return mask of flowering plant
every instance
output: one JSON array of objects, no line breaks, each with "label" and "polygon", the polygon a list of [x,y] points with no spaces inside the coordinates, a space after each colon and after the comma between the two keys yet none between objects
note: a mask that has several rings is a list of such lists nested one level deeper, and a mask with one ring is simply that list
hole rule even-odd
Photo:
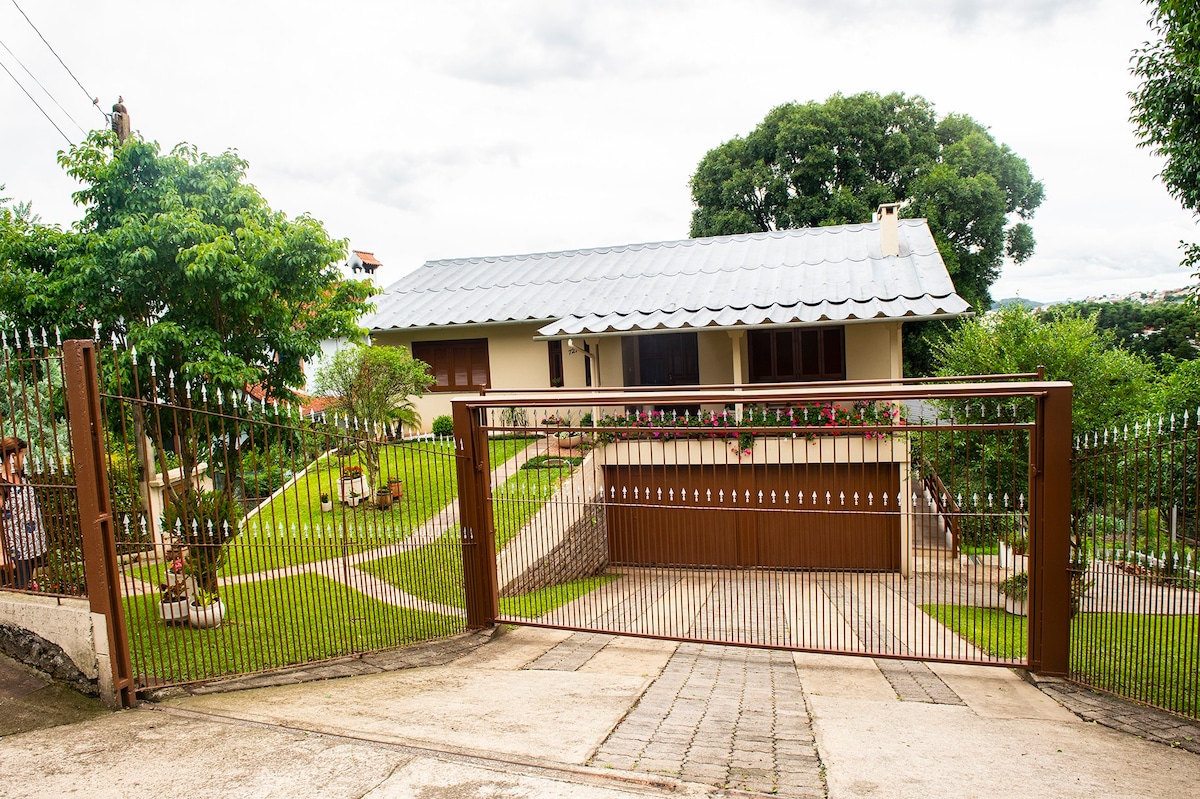
[{"label": "flowering plant", "polygon": [[557,414],[548,414],[540,423],[541,425],[548,426],[562,426],[568,423],[565,419]]},{"label": "flowering plant", "polygon": [[[599,443],[635,439],[646,439],[663,441],[683,439],[735,439],[739,456],[751,450],[754,436],[772,434],[762,428],[783,428],[789,430],[791,435],[813,440],[819,435],[838,435],[852,427],[890,428],[905,424],[899,408],[888,402],[858,402],[848,406],[826,403],[810,403],[774,408],[747,406],[740,415],[728,410],[717,413],[683,414],[657,411],[602,417],[597,426],[603,430],[596,436]],[[891,433],[886,429],[869,429],[859,433],[868,438],[883,438]],[[632,428],[648,432],[637,433],[605,428]]]},{"label": "flowering plant", "polygon": [[363,474],[363,470],[361,466],[355,465],[344,466],[342,470],[342,479],[353,479],[360,478]]}]

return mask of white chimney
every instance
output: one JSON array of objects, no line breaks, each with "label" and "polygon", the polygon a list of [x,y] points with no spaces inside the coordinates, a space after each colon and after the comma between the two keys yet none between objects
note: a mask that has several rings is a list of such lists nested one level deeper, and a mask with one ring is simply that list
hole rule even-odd
[{"label": "white chimney", "polygon": [[899,255],[898,233],[898,214],[901,203],[886,203],[880,205],[878,211],[878,219],[880,226],[880,240],[882,255],[886,257]]}]

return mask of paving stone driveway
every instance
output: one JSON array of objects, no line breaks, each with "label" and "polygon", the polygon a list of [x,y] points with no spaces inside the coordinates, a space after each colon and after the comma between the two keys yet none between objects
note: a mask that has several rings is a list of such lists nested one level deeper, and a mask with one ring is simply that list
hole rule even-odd
[{"label": "paving stone driveway", "polygon": [[[788,797],[822,797],[826,795],[821,766],[815,746],[811,722],[793,658],[789,652],[680,643],[661,674],[601,746],[589,763],[594,766],[667,775],[698,783]],[[613,638],[604,635],[577,634],[557,645],[527,667],[537,669],[576,670]]]}]

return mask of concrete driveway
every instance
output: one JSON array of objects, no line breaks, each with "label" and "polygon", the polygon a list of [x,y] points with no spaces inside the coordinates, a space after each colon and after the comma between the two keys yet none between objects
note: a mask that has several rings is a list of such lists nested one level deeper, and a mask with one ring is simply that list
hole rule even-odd
[{"label": "concrete driveway", "polygon": [[0,738],[0,797],[141,795],[261,797],[533,797],[716,796],[742,792],[798,797],[1174,797],[1194,794],[1199,756],[1083,721],[1010,670],[992,667],[950,666],[675,643],[526,628],[500,635],[448,663],[356,677],[174,698],[133,710]]}]

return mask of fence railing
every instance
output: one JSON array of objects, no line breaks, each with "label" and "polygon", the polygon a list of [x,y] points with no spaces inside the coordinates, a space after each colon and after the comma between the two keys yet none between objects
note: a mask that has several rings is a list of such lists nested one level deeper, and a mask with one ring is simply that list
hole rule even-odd
[{"label": "fence railing", "polygon": [[1189,413],[1081,436],[1076,442],[1074,464],[1075,485],[1073,514],[1075,545],[1073,580],[1076,613],[1072,626],[1072,677],[1101,689],[1195,718],[1200,718],[1200,577],[1196,554],[1200,547],[1200,438],[1196,416]]},{"label": "fence railing", "polygon": [[3,472],[0,476],[0,500],[4,506],[0,513],[0,586],[12,590],[68,596],[85,596],[86,590],[74,472],[64,389],[64,371],[61,347],[30,331],[10,339],[11,331],[0,333],[0,366],[5,378],[0,394],[0,448],[18,440],[26,444],[19,475],[14,451],[4,452]]},{"label": "fence railing", "polygon": [[103,398],[117,543],[127,562],[122,571],[124,606],[138,686],[146,687],[250,673],[341,656],[375,651],[465,630],[464,596],[452,573],[462,569],[455,523],[454,449],[450,441],[403,439],[398,429],[273,401],[255,388],[228,392],[160,370],[131,351],[108,349],[101,367],[107,376]]},{"label": "fence railing", "polygon": [[[835,385],[732,389],[547,392],[456,400],[454,420],[464,453],[459,469],[469,617],[473,625],[498,621],[645,636],[866,655],[1016,665],[1066,673],[1068,471],[1069,386],[1013,382],[984,385],[902,386]],[[533,443],[489,482],[476,478],[493,467],[481,445],[495,435],[533,436]],[[928,475],[938,482],[946,494],[933,497],[924,482]],[[945,533],[955,526],[963,531],[960,551]]]}]

